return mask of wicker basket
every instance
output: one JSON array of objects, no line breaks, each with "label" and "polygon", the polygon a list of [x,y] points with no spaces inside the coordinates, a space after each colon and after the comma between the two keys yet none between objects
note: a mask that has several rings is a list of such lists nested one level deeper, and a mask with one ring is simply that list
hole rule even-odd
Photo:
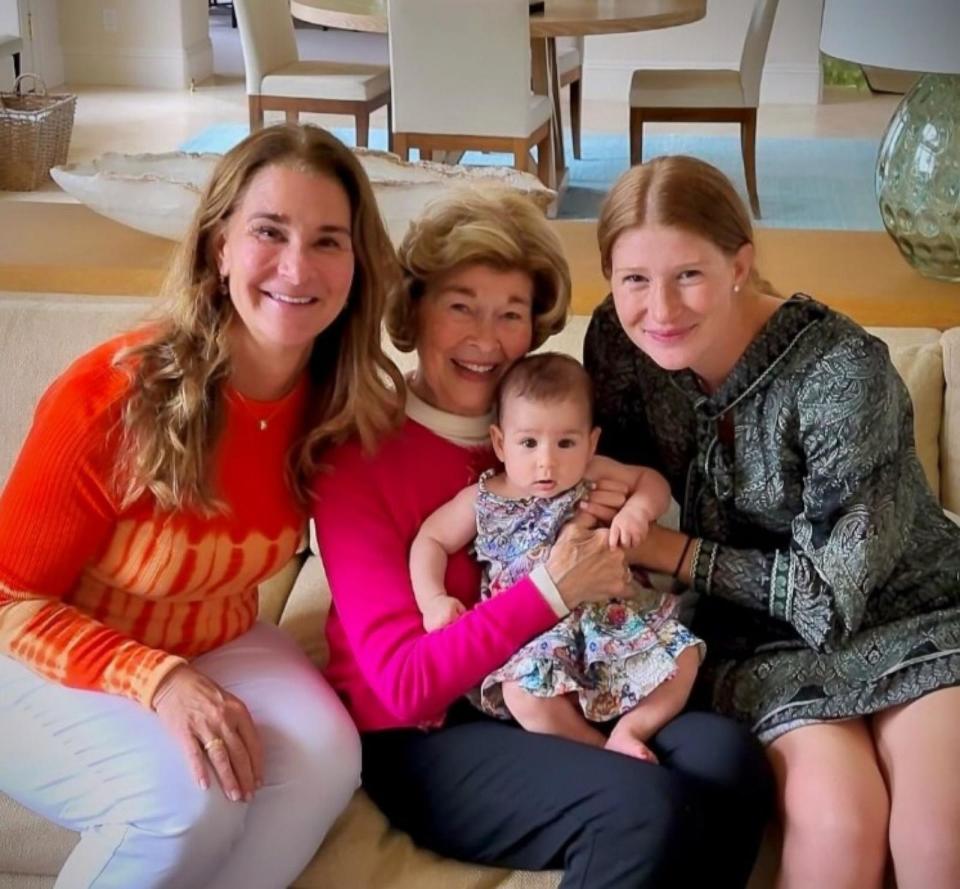
[{"label": "wicker basket", "polygon": [[[32,74],[24,74],[17,78],[12,93],[0,93],[0,190],[30,191],[36,188],[49,177],[49,168],[66,162],[73,125],[76,95],[48,95],[42,79]],[[32,77],[36,83],[35,90],[29,93],[23,92],[21,82]]]}]

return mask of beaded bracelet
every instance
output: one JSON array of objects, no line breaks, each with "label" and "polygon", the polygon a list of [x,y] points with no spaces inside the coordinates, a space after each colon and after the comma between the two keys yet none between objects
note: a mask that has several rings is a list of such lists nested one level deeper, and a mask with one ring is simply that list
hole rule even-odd
[{"label": "beaded bracelet", "polygon": [[686,542],[676,565],[672,573],[672,577],[677,578],[692,544],[694,540],[692,536],[687,536]]}]

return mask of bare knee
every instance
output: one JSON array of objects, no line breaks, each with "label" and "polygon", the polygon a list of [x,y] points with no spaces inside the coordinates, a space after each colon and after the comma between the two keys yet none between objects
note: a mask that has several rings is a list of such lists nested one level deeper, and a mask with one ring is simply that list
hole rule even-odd
[{"label": "bare knee", "polygon": [[890,846],[895,860],[906,858],[923,860],[929,862],[960,860],[960,850],[957,840],[959,824],[931,823],[923,820],[917,823],[892,825],[890,832]]},{"label": "bare knee", "polygon": [[954,812],[944,812],[933,807],[923,812],[918,806],[910,812],[911,817],[898,817],[895,806],[891,820],[889,838],[891,853],[899,884],[907,889],[914,886],[933,887],[957,886],[960,879],[960,847],[957,842],[957,837],[960,832],[960,817]]},{"label": "bare knee", "polygon": [[937,889],[960,886],[960,847],[956,841],[960,830],[960,780],[956,767],[956,752],[960,745],[960,688],[953,687],[933,692],[905,705],[894,707],[877,715],[873,723],[876,747],[891,790],[890,845],[899,889]]},{"label": "bare knee", "polygon": [[887,855],[888,805],[885,799],[874,800],[872,805],[864,805],[862,800],[844,799],[842,794],[821,796],[811,794],[801,801],[795,799],[789,802],[783,815],[784,843],[781,886],[819,886],[868,888],[880,884]]},{"label": "bare knee", "polygon": [[[240,840],[243,832],[248,804],[228,800],[214,778],[209,789],[181,795],[176,805],[164,816],[159,816],[130,828],[144,831],[140,842],[152,849],[149,855],[158,861],[167,860],[172,869],[183,874],[212,874]],[[193,885],[184,879],[184,885]]]},{"label": "bare knee", "polygon": [[812,850],[825,850],[835,847],[852,856],[855,851],[866,854],[884,846],[886,841],[887,811],[868,810],[834,800],[802,808],[796,807],[786,812],[784,821],[786,829],[795,841],[801,841]]}]

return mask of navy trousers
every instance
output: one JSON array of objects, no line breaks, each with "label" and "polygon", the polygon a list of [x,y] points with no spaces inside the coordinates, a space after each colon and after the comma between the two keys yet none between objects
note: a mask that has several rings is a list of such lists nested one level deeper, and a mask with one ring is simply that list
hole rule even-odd
[{"label": "navy trousers", "polygon": [[745,728],[725,718],[705,712],[684,712],[661,730],[649,743],[661,762],[657,765],[553,736],[527,732],[514,724],[493,720],[464,703],[455,706],[445,727],[429,732],[409,729],[367,733],[363,738],[363,784],[371,797],[395,826],[409,833],[417,844],[461,861],[528,870],[563,869],[562,889],[678,889],[706,884],[713,889],[741,889],[746,886],[773,803],[773,783],[763,750]]}]

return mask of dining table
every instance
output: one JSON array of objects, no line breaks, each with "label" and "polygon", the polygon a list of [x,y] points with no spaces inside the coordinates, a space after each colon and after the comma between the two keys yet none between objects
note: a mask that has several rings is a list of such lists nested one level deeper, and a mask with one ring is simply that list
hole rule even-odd
[{"label": "dining table", "polygon": [[[655,30],[693,23],[705,17],[707,0],[545,0],[543,11],[530,13],[531,73],[532,88],[535,93],[549,96],[553,105],[552,130],[556,165],[547,184],[561,195],[566,188],[568,173],[562,136],[559,79],[556,61],[556,37],[575,37]],[[310,23],[338,29],[377,33],[388,33],[387,0],[291,0],[290,7],[293,17]]]}]

